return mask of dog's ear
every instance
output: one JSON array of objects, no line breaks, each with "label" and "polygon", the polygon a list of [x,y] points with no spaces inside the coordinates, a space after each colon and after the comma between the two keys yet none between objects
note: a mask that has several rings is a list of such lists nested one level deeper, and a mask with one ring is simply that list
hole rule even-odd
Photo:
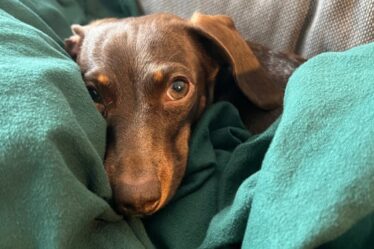
[{"label": "dog's ear", "polygon": [[86,25],[82,26],[77,24],[73,24],[71,27],[71,32],[72,30],[73,35],[64,41],[65,49],[75,61],[77,57],[80,52],[81,46],[87,32],[92,28],[98,26],[102,24],[118,21],[118,19],[114,18],[103,18],[105,19],[96,20]]},{"label": "dog's ear", "polygon": [[282,105],[283,93],[282,89],[273,83],[248,45],[236,29],[234,23],[230,17],[218,15],[214,16],[204,15],[199,13],[195,13],[190,20],[190,24],[195,32],[196,30],[199,35],[204,37],[210,43],[209,47],[214,47],[219,50],[214,52],[215,56],[219,55],[220,64],[230,64],[232,73],[239,88],[251,102],[261,109],[267,110],[271,110]]},{"label": "dog's ear", "polygon": [[75,24],[71,26],[71,29],[73,33],[73,35],[64,41],[65,47],[65,49],[70,55],[75,61],[80,51],[80,48],[82,44],[84,37],[85,33],[85,29],[84,27],[80,25]]}]

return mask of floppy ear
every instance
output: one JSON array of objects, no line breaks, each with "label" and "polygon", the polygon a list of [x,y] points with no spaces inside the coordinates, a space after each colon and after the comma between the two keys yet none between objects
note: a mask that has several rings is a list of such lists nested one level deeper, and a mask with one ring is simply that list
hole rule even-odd
[{"label": "floppy ear", "polygon": [[283,93],[282,89],[272,82],[256,57],[245,41],[236,29],[234,23],[230,17],[218,15],[214,16],[205,15],[198,13],[194,13],[190,21],[193,29],[213,43],[220,50],[219,54],[223,57],[224,63],[227,63],[231,66],[233,75],[239,88],[251,102],[261,109],[268,110],[274,109],[282,105]]},{"label": "floppy ear", "polygon": [[85,32],[84,27],[80,25],[75,24],[71,26],[71,29],[73,33],[73,35],[64,41],[65,47],[65,49],[75,61],[80,51],[80,47],[81,47]]}]

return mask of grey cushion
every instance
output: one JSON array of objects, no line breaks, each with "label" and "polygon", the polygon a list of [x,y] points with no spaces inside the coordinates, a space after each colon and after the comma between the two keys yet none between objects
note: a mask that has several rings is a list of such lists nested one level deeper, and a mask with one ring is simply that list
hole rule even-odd
[{"label": "grey cushion", "polygon": [[234,20],[238,29],[246,39],[263,44],[275,50],[294,51],[306,57],[310,57],[324,51],[344,50],[357,45],[374,41],[374,0],[227,0],[223,1],[205,0],[184,1],[180,0],[141,0],[141,5],[146,14],[157,12],[170,12],[186,18],[190,17],[195,10],[208,14],[223,14],[231,16]]}]

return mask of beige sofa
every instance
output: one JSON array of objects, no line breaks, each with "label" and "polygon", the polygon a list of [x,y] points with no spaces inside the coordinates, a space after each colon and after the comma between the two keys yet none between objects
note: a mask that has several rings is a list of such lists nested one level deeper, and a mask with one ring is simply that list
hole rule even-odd
[{"label": "beige sofa", "polygon": [[344,50],[357,45],[374,41],[374,0],[194,0],[190,1],[184,0],[140,0],[140,5],[146,14],[157,12],[171,12],[186,18],[190,17],[194,11],[198,11],[209,14],[226,14],[233,18],[237,27],[245,38],[265,45],[276,50],[293,51],[308,58],[324,51],[335,51]]}]

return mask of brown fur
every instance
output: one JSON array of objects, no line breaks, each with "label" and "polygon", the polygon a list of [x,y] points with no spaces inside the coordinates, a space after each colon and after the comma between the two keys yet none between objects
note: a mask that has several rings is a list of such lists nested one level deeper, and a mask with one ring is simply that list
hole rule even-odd
[{"label": "brown fur", "polygon": [[[303,60],[297,57],[279,53],[274,53],[258,45],[247,44],[237,31],[231,19],[225,16],[208,16],[196,13],[189,21],[169,14],[157,14],[141,17],[121,19],[104,19],[85,26],[72,25],[74,35],[65,41],[66,49],[79,65],[88,88],[96,90],[100,97],[96,105],[107,121],[108,126],[107,151],[104,164],[112,187],[117,211],[121,213],[133,215],[145,215],[153,213],[165,205],[175,192],[183,177],[187,162],[188,144],[192,124],[196,122],[208,104],[221,99],[232,101],[239,109],[248,128],[254,132],[261,132],[276,119],[282,110],[283,89],[290,74]],[[188,90],[185,97],[175,100],[169,93],[175,94],[171,88],[172,82],[180,80],[187,82]],[[218,78],[226,78],[224,86],[217,85]]]}]

